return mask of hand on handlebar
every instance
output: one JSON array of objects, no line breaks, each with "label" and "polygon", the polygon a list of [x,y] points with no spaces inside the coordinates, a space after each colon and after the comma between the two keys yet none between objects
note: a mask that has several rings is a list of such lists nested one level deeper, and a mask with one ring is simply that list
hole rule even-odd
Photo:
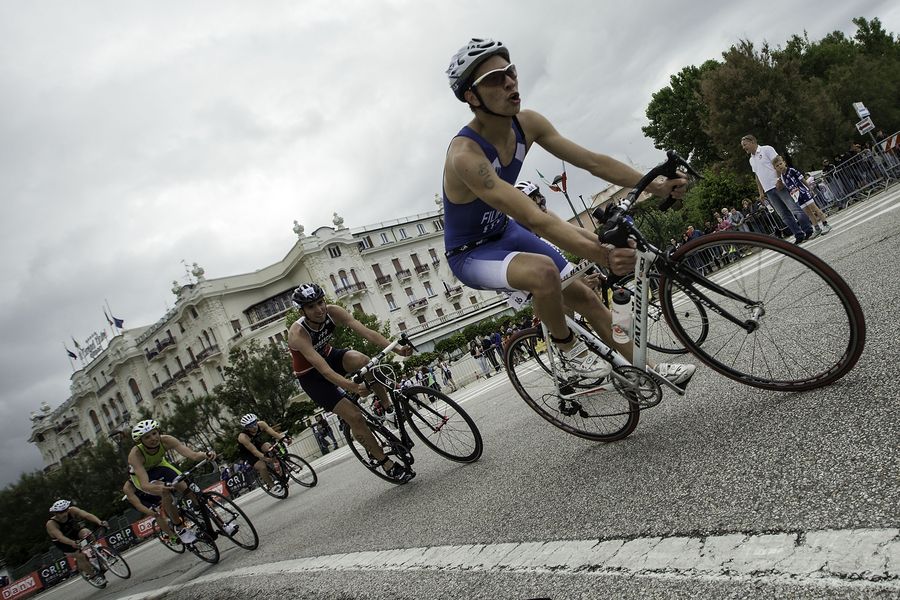
[{"label": "hand on handlebar", "polygon": [[632,272],[635,268],[636,254],[635,250],[636,244],[634,240],[628,239],[628,247],[624,248],[617,248],[609,244],[602,245],[608,250],[608,269],[616,275],[625,275]]},{"label": "hand on handlebar", "polygon": [[671,179],[658,178],[649,184],[646,189],[649,193],[662,198],[667,198],[671,197],[676,200],[684,198],[687,188],[688,180],[684,175],[680,175]]},{"label": "hand on handlebar", "polygon": [[372,392],[367,386],[365,382],[357,383],[353,382],[351,387],[347,390],[361,397],[367,396]]},{"label": "hand on handlebar", "polygon": [[404,346],[399,346],[394,349],[395,353],[401,356],[407,357],[413,354],[413,350],[410,346],[402,345]]},{"label": "hand on handlebar", "polygon": [[216,458],[216,454],[213,450],[209,450],[204,453],[205,459],[212,461]]}]

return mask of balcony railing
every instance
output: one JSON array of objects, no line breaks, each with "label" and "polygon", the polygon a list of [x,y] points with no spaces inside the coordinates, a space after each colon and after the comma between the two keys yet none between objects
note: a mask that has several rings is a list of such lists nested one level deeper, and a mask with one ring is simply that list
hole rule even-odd
[{"label": "balcony railing", "polygon": [[98,389],[97,393],[99,396],[103,394],[114,386],[116,382],[114,378],[111,378]]},{"label": "balcony railing", "polygon": [[410,279],[412,275],[410,269],[401,269],[396,272],[396,277],[398,281],[406,281]]},{"label": "balcony railing", "polygon": [[192,371],[198,368],[199,364],[197,360],[195,359],[185,365],[185,371],[188,372]]},{"label": "balcony railing", "polygon": [[364,282],[354,282],[342,287],[336,288],[335,293],[338,298],[345,297],[343,296],[353,295],[365,290],[368,288]]},{"label": "balcony railing", "polygon": [[171,335],[156,342],[156,343],[154,348],[147,349],[145,353],[148,361],[154,359],[170,348],[174,348],[175,340]]},{"label": "balcony railing", "polygon": [[428,264],[422,264],[414,266],[416,273],[420,275],[428,273],[430,270],[430,265]]},{"label": "balcony railing", "polygon": [[376,284],[381,287],[385,287],[389,286],[392,282],[392,275],[384,275],[376,278]]},{"label": "balcony railing", "polygon": [[439,266],[440,262],[440,258],[438,257],[434,257],[431,262],[431,265],[435,267],[436,268]]},{"label": "balcony railing", "polygon": [[505,297],[484,299],[478,303],[427,321],[425,323],[409,328],[404,332],[408,335],[411,335],[464,317],[472,313],[500,305],[506,305],[506,301]]},{"label": "balcony railing", "polygon": [[463,291],[463,286],[453,286],[455,287],[450,287],[445,290],[445,297],[448,299],[454,298],[462,295]]},{"label": "balcony railing", "polygon": [[221,352],[218,345],[212,345],[212,346],[205,348],[200,352],[196,355],[196,362],[201,365],[205,360],[213,356],[220,354]]},{"label": "balcony railing", "polygon": [[414,312],[418,312],[426,309],[428,304],[428,298],[422,298],[408,302],[408,308]]}]

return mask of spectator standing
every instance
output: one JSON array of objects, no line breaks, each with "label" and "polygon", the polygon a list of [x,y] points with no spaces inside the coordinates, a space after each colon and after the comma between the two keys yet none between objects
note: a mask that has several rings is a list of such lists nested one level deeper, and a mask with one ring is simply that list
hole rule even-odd
[{"label": "spectator standing", "polygon": [[774,168],[772,162],[778,154],[771,146],[759,145],[755,137],[749,134],[742,137],[741,146],[749,156],[749,163],[755,175],[761,202],[765,198],[779,215],[781,219],[795,237],[795,243],[800,244],[813,234],[813,230],[809,218],[790,197]]},{"label": "spectator standing", "polygon": [[827,233],[831,228],[827,221],[827,217],[815,203],[813,195],[807,186],[801,173],[793,168],[789,168],[782,157],[778,156],[773,160],[773,165],[780,178],[792,197],[809,218],[814,227],[813,237]]},{"label": "spectator standing", "polygon": [[495,371],[495,372],[499,372],[501,368],[497,358],[493,344],[490,337],[486,335],[482,338],[481,343],[484,356],[488,359]]},{"label": "spectator standing", "polygon": [[485,359],[480,341],[477,338],[470,341],[470,353],[482,371],[481,375],[476,372],[476,377],[480,378],[482,374],[486,378],[490,378],[491,376]]},{"label": "spectator standing", "polygon": [[444,385],[450,387],[453,392],[457,391],[457,386],[453,378],[452,372],[449,364],[446,359],[439,360],[438,366],[441,372]]},{"label": "spectator standing", "polygon": [[331,427],[327,421],[323,418],[322,414],[317,414],[315,418],[316,420],[315,426],[318,428],[323,439],[327,444],[327,439],[330,438],[333,444],[335,450],[338,448],[338,444],[336,440]]}]

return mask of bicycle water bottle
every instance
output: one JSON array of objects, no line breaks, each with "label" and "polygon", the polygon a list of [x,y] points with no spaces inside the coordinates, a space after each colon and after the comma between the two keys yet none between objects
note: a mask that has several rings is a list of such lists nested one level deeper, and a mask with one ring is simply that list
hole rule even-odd
[{"label": "bicycle water bottle", "polygon": [[611,306],[612,320],[612,334],[613,340],[617,343],[624,343],[629,341],[632,327],[631,300],[632,292],[625,288],[619,287],[613,293]]}]

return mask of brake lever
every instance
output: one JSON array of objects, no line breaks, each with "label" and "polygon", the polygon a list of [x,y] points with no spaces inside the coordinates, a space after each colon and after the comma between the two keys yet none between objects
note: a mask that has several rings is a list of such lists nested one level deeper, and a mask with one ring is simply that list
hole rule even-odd
[{"label": "brake lever", "polygon": [[[668,179],[675,179],[682,176],[677,167],[683,167],[687,174],[697,179],[702,179],[702,176],[683,158],[674,151],[670,149],[667,153],[667,161],[660,165],[662,174]],[[659,206],[659,211],[667,211],[677,201],[671,194]]]}]

